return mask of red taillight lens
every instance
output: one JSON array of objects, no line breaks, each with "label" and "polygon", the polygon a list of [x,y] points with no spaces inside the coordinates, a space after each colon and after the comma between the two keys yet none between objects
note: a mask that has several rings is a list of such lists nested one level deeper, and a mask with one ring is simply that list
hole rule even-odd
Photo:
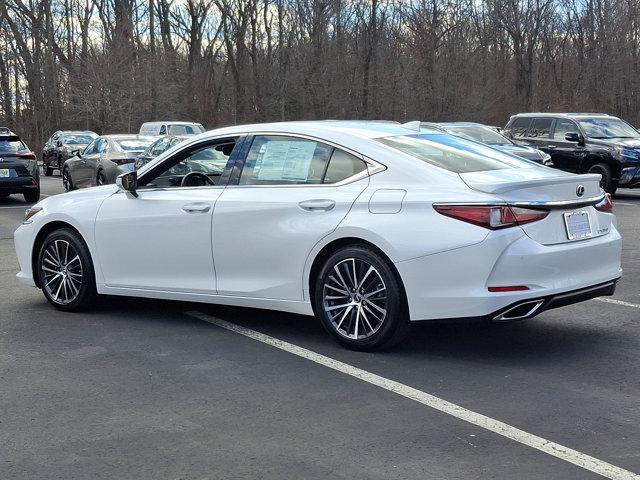
[{"label": "red taillight lens", "polygon": [[26,159],[32,160],[36,160],[36,155],[32,152],[28,152],[30,153],[19,153],[15,155],[16,157]]},{"label": "red taillight lens", "polygon": [[612,197],[610,193],[605,193],[605,197],[602,202],[598,203],[595,207],[598,211],[609,213],[613,212],[613,206]]},{"label": "red taillight lens", "polygon": [[528,290],[530,289],[526,286],[497,286],[493,287],[488,287],[488,291],[491,292],[503,292],[524,291]]},{"label": "red taillight lens", "polygon": [[122,159],[111,159],[109,160],[118,165],[123,165],[131,163],[135,163],[135,158],[126,158]]},{"label": "red taillight lens", "polygon": [[529,223],[543,219],[548,215],[549,211],[523,208],[504,205],[434,205],[434,209],[443,215],[493,230]]}]

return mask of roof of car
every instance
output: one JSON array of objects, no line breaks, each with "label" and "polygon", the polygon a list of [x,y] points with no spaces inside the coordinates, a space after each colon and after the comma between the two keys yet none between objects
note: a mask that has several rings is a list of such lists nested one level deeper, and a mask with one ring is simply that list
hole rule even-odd
[{"label": "roof of car", "polygon": [[449,127],[482,127],[489,128],[488,126],[480,123],[472,122],[439,122],[435,125],[438,125],[444,127],[444,128]]},{"label": "roof of car", "polygon": [[151,121],[149,122],[145,122],[141,125],[176,125],[174,124],[183,125],[200,125],[200,123],[198,122],[184,121]]},{"label": "roof of car", "polygon": [[70,130],[66,131],[60,131],[55,133],[57,133],[67,135],[97,135],[95,132],[87,130],[83,131],[77,130]]},{"label": "roof of car", "polygon": [[100,136],[100,138],[104,138],[114,140],[125,140],[136,139],[147,140],[151,141],[156,140],[156,137],[136,134],[108,134]]},{"label": "roof of car", "polygon": [[574,113],[560,112],[556,113],[552,112],[529,112],[527,113],[518,113],[512,117],[542,117],[540,116],[553,117],[575,118],[584,117],[603,117],[616,118],[604,113]]},{"label": "roof of car", "polygon": [[352,120],[317,120],[315,121],[297,121],[242,125],[220,128],[209,132],[217,135],[224,134],[257,133],[288,133],[304,135],[322,135],[328,138],[346,135],[372,139],[398,135],[419,134],[419,130],[408,124],[401,124],[393,122]]}]

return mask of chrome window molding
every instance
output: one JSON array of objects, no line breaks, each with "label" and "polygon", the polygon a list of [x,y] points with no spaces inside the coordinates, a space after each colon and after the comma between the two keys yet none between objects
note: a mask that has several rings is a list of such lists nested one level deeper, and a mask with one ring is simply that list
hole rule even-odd
[{"label": "chrome window molding", "polygon": [[576,200],[552,201],[536,201],[508,202],[504,201],[488,202],[436,202],[432,204],[435,206],[463,206],[467,205],[480,206],[494,206],[501,205],[527,208],[550,209],[554,209],[575,208],[585,206],[595,205],[601,202],[605,199],[605,193],[598,196]]}]

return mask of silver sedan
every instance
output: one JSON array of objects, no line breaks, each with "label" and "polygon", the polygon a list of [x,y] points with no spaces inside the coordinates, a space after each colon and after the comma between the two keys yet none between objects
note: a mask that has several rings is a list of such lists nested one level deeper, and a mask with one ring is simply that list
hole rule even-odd
[{"label": "silver sedan", "polygon": [[62,177],[65,190],[69,191],[78,188],[115,183],[116,176],[134,169],[136,158],[156,139],[152,137],[136,135],[104,135],[97,138],[81,152],[65,161],[62,171]]}]

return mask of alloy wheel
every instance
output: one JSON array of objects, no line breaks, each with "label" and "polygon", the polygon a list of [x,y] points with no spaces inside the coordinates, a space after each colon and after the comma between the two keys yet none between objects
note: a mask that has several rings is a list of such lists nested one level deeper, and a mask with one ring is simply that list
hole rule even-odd
[{"label": "alloy wheel", "polygon": [[323,285],[323,307],[333,327],[340,335],[353,340],[365,339],[376,333],[383,324],[387,316],[387,289],[380,273],[370,264],[364,260],[357,258],[347,258],[334,265],[333,269],[327,276]]},{"label": "alloy wheel", "polygon": [[104,175],[103,172],[99,172],[97,178],[97,185],[100,186],[104,185],[107,183]]},{"label": "alloy wheel", "polygon": [[81,261],[78,253],[72,244],[65,240],[58,239],[51,242],[46,248],[42,256],[41,268],[43,276],[43,285],[52,300],[57,303],[62,305],[66,305],[72,302],[77,298],[81,288],[83,279],[83,270]]}]

